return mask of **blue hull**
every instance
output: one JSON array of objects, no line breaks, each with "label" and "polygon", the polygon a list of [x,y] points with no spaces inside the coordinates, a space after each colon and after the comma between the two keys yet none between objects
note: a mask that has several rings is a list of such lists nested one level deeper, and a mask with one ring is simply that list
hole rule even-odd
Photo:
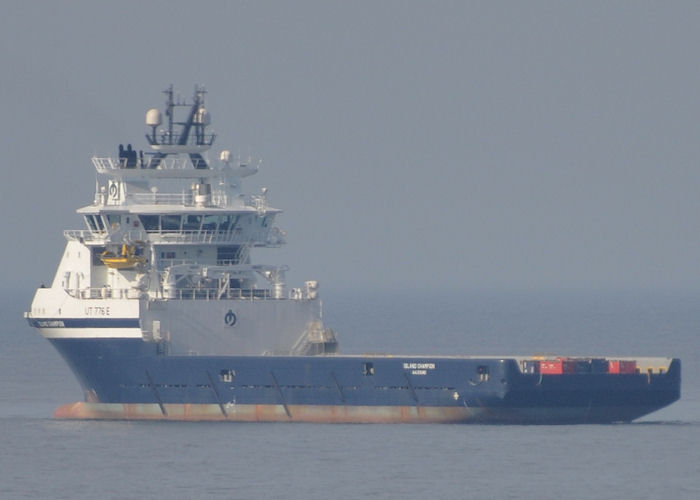
[{"label": "blue hull", "polygon": [[670,404],[680,398],[680,360],[674,359],[665,373],[618,374],[598,373],[547,375],[521,373],[516,359],[502,358],[387,356],[174,356],[158,351],[158,345],[137,339],[51,339],[52,343],[66,360],[85,390],[86,402],[60,407],[56,416],[70,418],[353,422],[478,422],[501,423],[601,423],[630,421]]}]

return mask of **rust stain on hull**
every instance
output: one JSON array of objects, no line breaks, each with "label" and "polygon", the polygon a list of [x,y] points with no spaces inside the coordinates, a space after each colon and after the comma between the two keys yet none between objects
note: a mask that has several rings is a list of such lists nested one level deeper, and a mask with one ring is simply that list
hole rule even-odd
[{"label": "rust stain on hull", "polygon": [[377,406],[296,405],[287,405],[289,415],[283,405],[225,405],[226,414],[222,413],[219,404],[163,404],[167,413],[164,414],[158,404],[109,404],[85,402],[78,402],[63,405],[55,410],[53,417],[63,419],[140,420],[197,421],[266,422],[358,423],[457,423],[477,420],[481,412],[474,409],[454,407]]}]

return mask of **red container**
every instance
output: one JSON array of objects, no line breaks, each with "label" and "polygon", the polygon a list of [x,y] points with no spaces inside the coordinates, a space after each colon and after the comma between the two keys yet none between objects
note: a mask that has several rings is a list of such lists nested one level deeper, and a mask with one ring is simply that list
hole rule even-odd
[{"label": "red container", "polygon": [[553,375],[576,373],[576,364],[574,361],[563,359],[559,359],[557,360],[544,360],[540,362],[540,373],[543,374],[555,374]]},{"label": "red container", "polygon": [[540,361],[540,374],[562,374],[562,361]]},{"label": "red container", "polygon": [[614,374],[632,374],[636,373],[636,361],[622,360],[610,360],[609,363],[609,373]]}]

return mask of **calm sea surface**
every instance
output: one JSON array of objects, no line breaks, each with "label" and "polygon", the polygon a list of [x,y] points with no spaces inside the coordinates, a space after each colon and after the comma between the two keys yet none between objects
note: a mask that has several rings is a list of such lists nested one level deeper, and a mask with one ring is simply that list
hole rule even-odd
[{"label": "calm sea surface", "polygon": [[538,498],[595,499],[700,498],[700,293],[437,293],[370,294],[325,292],[325,322],[336,331],[344,353],[533,354],[537,353],[680,356],[683,363],[682,400],[633,424],[568,426],[402,425],[361,425],[81,422],[52,420],[51,411],[60,404],[83,399],[80,388],[56,352],[20,318],[31,299],[31,291],[19,295],[3,294],[0,315],[0,498],[275,498],[310,499],[345,498]]}]

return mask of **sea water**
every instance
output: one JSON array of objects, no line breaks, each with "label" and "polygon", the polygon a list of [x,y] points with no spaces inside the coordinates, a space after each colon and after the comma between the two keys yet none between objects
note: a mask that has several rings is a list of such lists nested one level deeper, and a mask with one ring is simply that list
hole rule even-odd
[{"label": "sea water", "polygon": [[466,354],[535,354],[679,356],[683,364],[682,400],[631,424],[559,426],[450,425],[372,425],[60,421],[50,418],[54,407],[82,399],[81,389],[57,352],[20,318],[31,299],[31,293],[4,293],[0,313],[0,498],[265,498],[317,499],[338,498],[563,498],[570,499],[613,498],[700,498],[700,292],[556,292],[341,292],[327,291],[324,295],[324,321],[335,330],[343,353]]}]

